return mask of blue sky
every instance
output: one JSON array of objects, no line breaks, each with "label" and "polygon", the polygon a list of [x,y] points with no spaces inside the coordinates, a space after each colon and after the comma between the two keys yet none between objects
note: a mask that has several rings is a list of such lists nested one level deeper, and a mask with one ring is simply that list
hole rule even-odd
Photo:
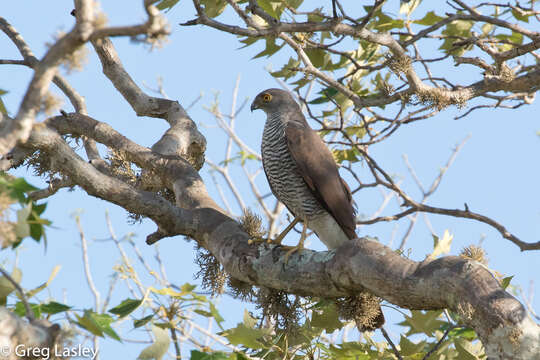
[{"label": "blue sky", "polygon": [[[453,118],[464,110],[449,109],[430,119],[402,127],[390,139],[369,148],[375,160],[390,173],[403,178],[403,187],[418,199],[420,194],[408,174],[402,157],[405,153],[427,188],[452,152],[453,147],[467,136],[471,136],[444,178],[439,190],[428,200],[430,205],[448,208],[462,208],[465,201],[470,209],[499,221],[524,241],[537,241],[540,234],[540,166],[537,160],[540,149],[538,114],[540,107],[539,101],[516,110],[491,109],[478,111],[460,121]],[[236,78],[240,75],[239,100],[252,99],[259,91],[278,85],[265,69],[268,65],[276,69],[293,53],[288,49],[276,57],[249,60],[261,50],[258,44],[243,50],[234,36],[201,26],[180,28],[177,24],[193,18],[194,10],[187,0],[166,14],[172,26],[172,35],[163,49],[152,51],[123,39],[114,39],[114,43],[127,70],[139,85],[146,84],[155,87],[158,76],[163,77],[163,86],[168,95],[186,106],[203,92],[203,98],[189,112],[208,141],[207,157],[215,162],[222,160],[225,139],[212,117],[202,106],[211,104],[217,91],[224,111],[230,109],[231,95]],[[119,256],[110,242],[94,241],[109,237],[104,215],[108,211],[118,236],[133,233],[141,251],[155,265],[153,248],[145,245],[144,238],[156,228],[149,220],[135,225],[128,223],[125,211],[114,205],[89,196],[77,189],[73,192],[62,190],[50,200],[46,215],[55,225],[48,232],[49,243],[46,253],[41,245],[26,240],[19,252],[19,265],[23,270],[23,287],[32,288],[45,281],[55,265],[60,264],[62,269],[42,299],[50,296],[80,308],[92,307],[93,299],[84,281],[79,238],[71,213],[82,209],[82,223],[90,243],[89,255],[94,279],[104,298],[115,265],[119,263]],[[89,62],[82,72],[68,75],[69,82],[85,97],[90,115],[109,124],[129,138],[145,146],[152,146],[168,127],[164,120],[137,116],[103,75],[96,55],[90,49]],[[482,242],[489,259],[489,266],[506,276],[514,275],[513,284],[519,285],[528,293],[531,281],[538,280],[539,252],[522,252],[488,225],[469,220],[430,215],[429,219],[438,236],[448,229],[454,236],[451,253],[456,254],[465,246]],[[4,3],[2,14],[22,35],[39,58],[45,53],[45,44],[57,30],[70,30],[74,19],[69,15],[73,1],[26,1]],[[180,237],[161,240],[159,246],[169,278],[174,283],[194,282],[193,275],[196,271],[193,245]],[[15,112],[31,76],[30,69],[3,65],[0,69],[0,88],[10,91],[4,98],[9,111]],[[130,24],[142,21],[145,17],[139,0],[128,8],[124,2],[106,1],[101,4],[112,25]],[[251,148],[259,149],[264,117],[262,112],[251,113],[245,108],[237,118],[238,133]],[[412,259],[421,260],[432,250],[433,242],[431,234],[421,215],[407,245]],[[395,230],[398,240],[408,225],[407,219],[396,224],[384,224],[362,228],[358,233],[377,237],[386,244]],[[125,347],[108,340],[102,343],[103,358],[121,355],[134,358],[145,345],[132,343]],[[224,296],[219,307],[227,319],[226,326],[234,326],[241,318],[245,305]],[[367,191],[356,196],[360,214],[372,214],[379,206],[382,197],[378,191]],[[464,66],[446,68],[443,74],[451,79],[468,82],[480,76]],[[15,48],[2,34],[0,40],[1,58],[20,58]],[[217,199],[217,192],[205,165],[202,173],[211,194]],[[120,286],[110,304],[115,305],[127,296],[127,288]],[[27,177],[31,183],[43,186],[43,180],[32,177],[22,168],[14,174]],[[242,171],[234,171],[232,175],[242,190],[247,185]],[[0,257],[3,263],[11,265],[15,256],[5,250]],[[540,312],[540,294],[537,281],[533,306]],[[259,176],[258,185],[267,192],[266,180]],[[317,240],[311,240],[310,248],[323,249]],[[399,327],[391,327],[392,336],[398,336]],[[247,197],[248,206],[255,207],[255,201]],[[392,323],[394,310],[386,310]],[[388,213],[397,209],[395,202],[388,209]],[[128,338],[138,337],[137,332],[129,332]],[[61,108],[72,111],[66,101]]]}]

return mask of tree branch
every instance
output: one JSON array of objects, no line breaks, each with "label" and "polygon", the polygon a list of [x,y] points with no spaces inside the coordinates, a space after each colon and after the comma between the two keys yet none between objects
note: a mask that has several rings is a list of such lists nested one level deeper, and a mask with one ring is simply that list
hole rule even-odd
[{"label": "tree branch", "polygon": [[171,126],[158,142],[151,149],[163,155],[177,155],[186,158],[196,169],[200,169],[204,162],[204,154],[206,147],[206,140],[198,130],[195,124],[181,105],[176,101],[148,96],[136,84],[124,68],[111,41],[106,38],[91,41],[101,61],[104,73],[131,106],[138,116],[146,116],[165,119]]}]

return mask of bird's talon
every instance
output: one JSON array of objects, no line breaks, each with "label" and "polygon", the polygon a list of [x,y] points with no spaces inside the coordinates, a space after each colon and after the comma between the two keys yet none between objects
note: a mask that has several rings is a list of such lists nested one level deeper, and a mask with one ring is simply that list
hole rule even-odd
[{"label": "bird's talon", "polygon": [[268,239],[260,237],[253,237],[255,238],[251,238],[248,240],[248,244],[251,244],[249,245],[256,243],[264,242]]},{"label": "bird's talon", "polygon": [[292,247],[290,246],[285,246],[283,247],[290,248],[285,255],[285,264],[287,264],[290,256],[294,253],[296,252],[304,249],[303,245],[300,245]]}]

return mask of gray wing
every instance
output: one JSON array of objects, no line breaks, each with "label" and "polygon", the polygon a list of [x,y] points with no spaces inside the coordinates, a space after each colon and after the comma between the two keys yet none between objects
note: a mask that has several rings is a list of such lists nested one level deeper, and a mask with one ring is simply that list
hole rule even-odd
[{"label": "gray wing", "polygon": [[289,150],[305,182],[314,195],[321,204],[333,217],[350,239],[356,238],[355,227],[355,213],[352,203],[352,197],[349,188],[343,179],[340,177],[337,166],[331,153],[317,133],[313,130],[306,123],[292,122],[287,123],[285,131]]}]

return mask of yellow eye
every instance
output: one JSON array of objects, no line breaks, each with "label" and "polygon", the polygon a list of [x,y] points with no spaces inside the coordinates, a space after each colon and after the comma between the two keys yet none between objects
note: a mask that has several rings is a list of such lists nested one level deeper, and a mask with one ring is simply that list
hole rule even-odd
[{"label": "yellow eye", "polygon": [[264,93],[262,97],[263,101],[263,102],[267,103],[271,101],[272,97],[270,94],[266,93],[265,94]]}]

